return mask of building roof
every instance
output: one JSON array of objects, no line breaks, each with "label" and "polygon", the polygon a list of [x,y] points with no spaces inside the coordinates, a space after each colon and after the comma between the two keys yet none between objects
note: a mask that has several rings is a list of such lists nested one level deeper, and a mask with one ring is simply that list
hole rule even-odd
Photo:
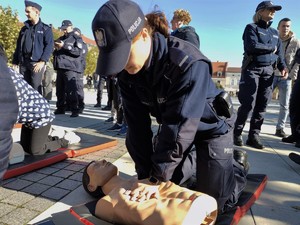
[{"label": "building roof", "polygon": [[82,38],[83,40],[86,44],[96,46],[96,44],[95,40],[85,37],[87,36],[82,35]]},{"label": "building roof", "polygon": [[228,67],[227,70],[227,72],[232,73],[241,73],[241,67]]},{"label": "building roof", "polygon": [[[216,61],[218,62],[212,62],[212,64],[213,72],[212,77],[218,77],[225,78],[225,75],[227,70],[228,62],[220,62]],[[221,76],[217,74],[220,72],[221,72]]]}]

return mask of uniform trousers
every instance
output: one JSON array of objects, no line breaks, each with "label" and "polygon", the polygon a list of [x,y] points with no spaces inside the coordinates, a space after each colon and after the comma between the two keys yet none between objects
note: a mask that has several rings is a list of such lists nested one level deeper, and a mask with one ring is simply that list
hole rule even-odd
[{"label": "uniform trousers", "polygon": [[20,66],[20,73],[24,76],[24,80],[29,84],[42,95],[42,80],[44,72],[46,67],[44,65],[44,67],[41,71],[37,72],[34,72],[33,69],[33,64],[37,63],[35,62],[33,62],[29,59],[25,59],[23,63]]},{"label": "uniform trousers", "polygon": [[80,73],[73,71],[63,69],[59,69],[57,70],[56,89],[57,102],[56,105],[58,110],[65,111],[66,107],[66,102],[70,106],[71,112],[79,113],[79,104],[77,80],[80,75]]},{"label": "uniform trousers", "polygon": [[274,73],[273,67],[271,66],[258,67],[254,66],[250,66],[242,71],[239,87],[238,99],[239,99],[241,105],[240,106],[237,113],[237,118],[235,124],[234,135],[237,136],[241,135],[247,119],[252,110],[252,114],[250,122],[250,127],[248,137],[250,138],[254,138],[258,136],[260,132],[264,119],[266,108],[271,99],[272,93],[272,88]]},{"label": "uniform trousers", "polygon": [[233,126],[236,118],[236,114],[233,114],[231,118],[226,119],[228,129],[227,133],[220,135],[210,135],[205,137],[203,134],[196,134],[194,144],[196,148],[196,167],[197,165],[196,173],[197,181],[195,190],[205,193],[213,197],[217,200],[219,212],[223,212],[233,207],[237,203],[238,199],[245,187],[247,182],[245,169],[233,159]]},{"label": "uniform trousers", "polygon": [[77,89],[78,101],[78,105],[79,109],[84,109],[85,105],[84,100],[84,75],[85,74],[81,73],[79,74],[78,74],[76,82],[77,84]]}]

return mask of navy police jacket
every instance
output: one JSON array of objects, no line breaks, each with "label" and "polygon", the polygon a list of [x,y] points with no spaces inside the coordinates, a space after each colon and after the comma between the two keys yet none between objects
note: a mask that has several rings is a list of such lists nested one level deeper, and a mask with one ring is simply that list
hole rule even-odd
[{"label": "navy police jacket", "polygon": [[281,71],[286,67],[283,50],[282,47],[282,43],[279,37],[278,31],[271,27],[272,21],[267,23],[261,19],[257,24],[253,23],[246,26],[243,34],[244,48],[245,55],[252,56],[252,61],[257,67],[263,66],[267,66],[277,64],[278,69]]},{"label": "navy police jacket", "polygon": [[55,70],[60,69],[68,70],[73,71],[80,73],[84,71],[83,67],[85,66],[82,62],[82,55],[83,43],[82,38],[78,36],[72,31],[72,32],[65,34],[58,39],[64,42],[64,44],[62,48],[58,50],[54,50],[53,54],[54,56],[54,60],[53,64]]},{"label": "navy police jacket", "polygon": [[[40,18],[40,20],[35,26],[34,31],[33,42],[33,46],[31,58],[32,61],[35,62],[41,61],[48,62],[50,58],[53,51],[54,42],[53,39],[53,35],[52,30],[50,26],[43,23]],[[30,21],[26,21],[20,31],[17,41],[16,49],[13,56],[13,60],[12,63],[16,65],[18,65],[22,63],[24,59],[23,56],[24,58],[22,51],[24,43],[24,35],[31,25],[30,26]]]},{"label": "navy police jacket", "polygon": [[[183,154],[194,141],[196,134],[199,134],[203,139],[210,138],[215,135],[222,135],[228,131],[228,126],[223,119],[218,116],[212,106],[212,101],[220,92],[216,87],[211,78],[212,71],[211,64],[207,58],[193,45],[176,37],[171,37],[167,40],[160,34],[156,33],[154,34],[152,51],[148,66],[143,69],[137,75],[129,75],[126,71],[122,71],[118,76],[125,116],[128,124],[128,130],[126,140],[126,145],[129,152],[135,163],[139,180],[153,175],[161,181],[170,180],[175,169],[182,159]],[[152,145],[152,140],[151,119],[150,115],[154,116],[160,125],[160,129],[155,146]]]},{"label": "navy police jacket", "polygon": [[171,35],[177,37],[181,39],[189,42],[193,44],[197,47],[200,48],[200,42],[199,37],[194,28],[195,27],[189,26],[184,26],[182,27],[181,27],[172,32]]},{"label": "navy police jacket", "polygon": [[17,120],[18,112],[18,101],[15,86],[9,72],[4,55],[0,55],[0,105],[0,163],[0,182],[8,166],[9,158],[9,154],[12,147],[13,140],[11,135],[13,127]]}]

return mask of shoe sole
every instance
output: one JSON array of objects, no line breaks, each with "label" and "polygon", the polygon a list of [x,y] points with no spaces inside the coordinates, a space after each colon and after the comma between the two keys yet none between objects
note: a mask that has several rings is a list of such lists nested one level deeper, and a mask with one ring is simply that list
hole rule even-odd
[{"label": "shoe sole", "polygon": [[290,159],[294,162],[300,165],[300,155],[299,155],[295,153],[290,153],[289,156]]},{"label": "shoe sole", "polygon": [[119,129],[112,129],[114,130],[107,129],[107,131],[118,132],[122,129],[121,128]]},{"label": "shoe sole", "polygon": [[245,145],[242,143],[234,143],[235,146],[240,146],[241,147]]},{"label": "shoe sole", "polygon": [[283,143],[289,143],[292,144],[297,142],[295,141],[284,141],[282,140]]},{"label": "shoe sole", "polygon": [[266,146],[257,147],[259,146],[254,146],[252,143],[246,142],[246,146],[247,145],[254,148],[259,149],[264,149],[265,147]]}]

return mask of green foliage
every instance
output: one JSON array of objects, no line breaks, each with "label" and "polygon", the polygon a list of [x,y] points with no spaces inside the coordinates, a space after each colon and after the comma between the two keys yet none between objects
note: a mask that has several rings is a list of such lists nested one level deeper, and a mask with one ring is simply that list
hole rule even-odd
[{"label": "green foliage", "polygon": [[12,56],[16,47],[16,44],[20,29],[22,25],[19,21],[18,18],[18,14],[17,12],[12,10],[11,7],[4,8],[0,5],[0,44],[5,48],[10,64],[12,60]]},{"label": "green foliage", "polygon": [[215,82],[216,87],[219,89],[223,89],[225,88],[221,85],[220,81],[216,81],[218,82]]},{"label": "green foliage", "polygon": [[89,50],[86,58],[86,68],[84,74],[88,74],[86,75],[92,74],[94,73],[96,69],[98,56],[99,52],[98,48],[95,46],[91,46],[90,48],[89,46]]},{"label": "green foliage", "polygon": [[52,29],[53,35],[53,39],[56,40],[61,36],[64,34],[57,29],[52,28],[54,29]]}]

